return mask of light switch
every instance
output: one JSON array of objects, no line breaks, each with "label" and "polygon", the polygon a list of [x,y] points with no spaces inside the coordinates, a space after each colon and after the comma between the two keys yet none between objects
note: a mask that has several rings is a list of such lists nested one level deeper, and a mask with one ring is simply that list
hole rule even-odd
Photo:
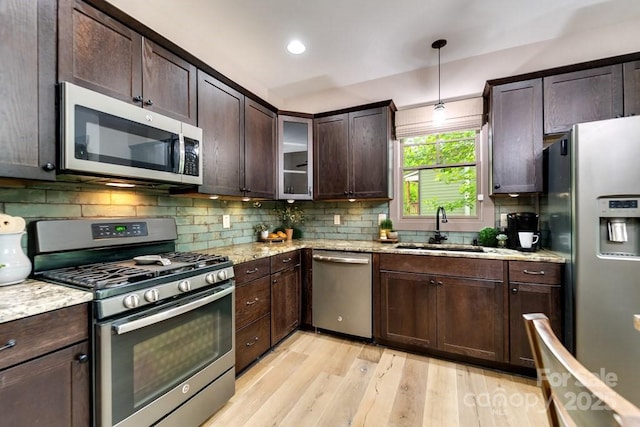
[{"label": "light switch", "polygon": [[505,213],[501,213],[500,216],[500,228],[507,228],[508,224],[507,218],[507,214]]},{"label": "light switch", "polygon": [[225,229],[229,229],[230,227],[230,216],[228,215],[223,215],[223,228]]},{"label": "light switch", "polygon": [[334,225],[340,225],[341,223],[341,219],[339,214],[335,214],[337,215],[334,215]]},{"label": "light switch", "polygon": [[382,213],[378,215],[378,223],[380,223],[381,222],[387,218],[386,214]]}]

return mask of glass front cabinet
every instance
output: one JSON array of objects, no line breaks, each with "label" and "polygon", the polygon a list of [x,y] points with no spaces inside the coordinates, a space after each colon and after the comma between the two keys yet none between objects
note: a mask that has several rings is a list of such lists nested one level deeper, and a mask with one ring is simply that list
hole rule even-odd
[{"label": "glass front cabinet", "polygon": [[278,120],[278,156],[279,162],[278,172],[279,183],[278,198],[282,200],[310,200],[314,197],[312,193],[313,185],[312,167],[313,163],[312,154],[312,118],[279,115]]}]

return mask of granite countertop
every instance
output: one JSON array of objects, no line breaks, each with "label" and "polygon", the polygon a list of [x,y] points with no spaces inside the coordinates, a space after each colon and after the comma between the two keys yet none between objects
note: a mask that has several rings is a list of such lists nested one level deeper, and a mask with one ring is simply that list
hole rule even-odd
[{"label": "granite countertop", "polygon": [[429,250],[397,249],[395,243],[383,243],[375,241],[352,241],[317,239],[302,239],[293,241],[277,242],[259,242],[214,248],[203,252],[207,253],[228,256],[236,264],[260,258],[267,257],[298,249],[307,248],[360,252],[392,253],[401,254],[440,256],[519,261],[527,261],[561,263],[566,263],[564,258],[548,250],[543,250],[535,252],[522,252],[510,249],[494,248],[483,248],[483,252],[462,252],[442,250]]},{"label": "granite countertop", "polygon": [[38,314],[86,302],[92,301],[93,297],[93,293],[67,287],[36,280],[29,279],[24,282],[18,284],[5,286],[0,287],[0,323],[3,323]]}]

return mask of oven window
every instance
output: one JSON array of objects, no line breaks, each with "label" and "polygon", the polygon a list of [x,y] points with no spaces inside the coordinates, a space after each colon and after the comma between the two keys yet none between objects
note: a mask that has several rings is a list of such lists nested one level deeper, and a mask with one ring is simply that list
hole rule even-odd
[{"label": "oven window", "polygon": [[[111,373],[109,378],[100,379],[111,381],[112,417],[114,424],[126,418],[202,370],[233,349],[232,296],[228,295],[196,309],[145,327],[119,335],[113,332],[110,336]],[[152,314],[175,307],[176,303],[154,309]]]},{"label": "oven window", "polygon": [[174,146],[178,138],[177,134],[94,110],[80,105],[75,105],[75,158],[103,163],[141,168],[145,169],[170,172],[175,169]]}]

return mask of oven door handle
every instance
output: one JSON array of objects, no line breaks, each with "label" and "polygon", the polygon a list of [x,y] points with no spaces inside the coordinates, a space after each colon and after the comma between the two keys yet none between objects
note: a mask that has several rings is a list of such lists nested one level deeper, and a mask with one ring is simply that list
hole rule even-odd
[{"label": "oven door handle", "polygon": [[224,297],[232,293],[234,289],[233,286],[221,291],[207,296],[177,307],[129,322],[112,326],[114,330],[118,335],[120,335],[146,327],[183,314],[201,307]]}]

